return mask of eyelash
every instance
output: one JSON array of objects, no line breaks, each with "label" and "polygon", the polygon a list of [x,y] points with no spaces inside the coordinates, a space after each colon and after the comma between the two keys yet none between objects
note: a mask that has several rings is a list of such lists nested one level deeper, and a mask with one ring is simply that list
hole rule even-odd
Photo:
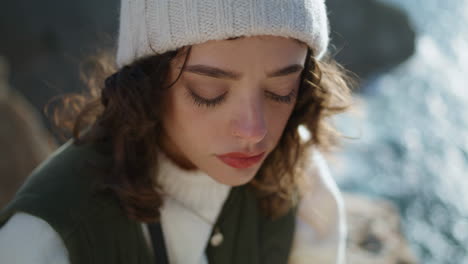
[{"label": "eyelash", "polygon": [[[227,92],[213,99],[206,99],[196,94],[191,90],[187,89],[192,100],[197,106],[202,107],[204,106],[209,108],[214,107],[218,105],[224,101]],[[296,96],[297,94],[297,89],[293,89],[289,94],[285,96],[281,96],[267,91],[265,92],[268,98],[280,103],[290,104]]]},{"label": "eyelash", "polygon": [[271,99],[277,102],[289,104],[292,103],[293,99],[296,97],[297,93],[296,89],[293,89],[289,94],[285,96],[281,96],[270,92],[266,91],[267,96]]},{"label": "eyelash", "polygon": [[227,92],[213,99],[206,99],[194,93],[192,90],[188,89],[187,89],[191,98],[196,105],[200,107],[206,106],[207,107],[214,107],[221,103],[225,98],[225,96]]}]

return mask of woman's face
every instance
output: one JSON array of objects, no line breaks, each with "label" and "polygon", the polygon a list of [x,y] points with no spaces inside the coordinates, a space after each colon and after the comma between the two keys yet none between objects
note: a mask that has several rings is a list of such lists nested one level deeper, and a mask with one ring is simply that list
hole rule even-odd
[{"label": "woman's face", "polygon": [[[165,102],[163,119],[164,134],[161,145],[166,154],[180,166],[186,169],[199,169],[220,183],[233,186],[245,184],[253,178],[267,156],[276,146],[295,105],[297,92],[300,84],[300,79],[307,53],[307,46],[292,39],[270,36],[258,36],[231,40],[211,41],[192,46],[191,52],[179,80],[169,90]],[[185,56],[180,56],[172,61],[168,83],[172,83],[177,78],[184,62]]]}]

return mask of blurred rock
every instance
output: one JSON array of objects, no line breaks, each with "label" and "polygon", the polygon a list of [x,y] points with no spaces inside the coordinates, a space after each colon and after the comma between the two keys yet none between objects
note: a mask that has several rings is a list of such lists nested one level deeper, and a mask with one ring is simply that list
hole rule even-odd
[{"label": "blurred rock", "polygon": [[415,49],[415,32],[405,12],[397,8],[375,0],[327,0],[331,28],[332,30],[331,36],[333,45],[338,49],[337,60],[364,79],[368,78],[372,74],[388,70],[400,64],[412,55]]},{"label": "blurred rock", "polygon": [[19,94],[9,89],[8,84],[8,68],[5,60],[0,57],[0,147],[0,208],[4,206],[11,198],[30,172],[55,149],[55,144],[51,137],[42,125],[38,114],[30,104]]},{"label": "blurred rock", "polygon": [[3,1],[0,10],[0,35],[5,36],[0,43],[0,54],[4,55],[10,64],[11,70],[10,83],[13,88],[18,91],[37,109],[41,111],[51,98],[59,94],[82,91],[83,87],[80,77],[80,63],[89,56],[94,54],[102,49],[112,49],[115,43],[118,19],[119,1],[105,0],[97,1],[91,0],[71,1],[49,0],[37,1],[21,0]]},{"label": "blurred rock", "polygon": [[348,228],[347,264],[416,264],[418,262],[403,234],[400,225],[400,217],[397,209],[390,202],[382,200],[375,200],[354,194],[346,193],[344,197],[346,205]]}]

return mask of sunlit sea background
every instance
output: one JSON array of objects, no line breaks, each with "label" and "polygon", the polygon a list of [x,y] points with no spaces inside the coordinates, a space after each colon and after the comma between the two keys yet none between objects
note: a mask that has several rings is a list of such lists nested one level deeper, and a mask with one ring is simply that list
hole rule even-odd
[{"label": "sunlit sea background", "polygon": [[423,264],[468,264],[468,0],[380,0],[402,8],[408,13],[417,33],[416,50],[413,56],[401,65],[388,72],[374,75],[364,84],[363,91],[359,97],[362,101],[360,115],[344,115],[337,119],[337,125],[349,136],[359,136],[359,140],[346,140],[345,149],[339,156],[342,165],[331,166],[343,190],[360,192],[392,200],[399,208],[403,218],[403,229],[413,248]]}]

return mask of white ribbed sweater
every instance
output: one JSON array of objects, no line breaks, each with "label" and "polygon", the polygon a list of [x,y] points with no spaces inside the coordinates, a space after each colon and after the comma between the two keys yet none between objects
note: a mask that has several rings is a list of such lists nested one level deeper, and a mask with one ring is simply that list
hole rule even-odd
[{"label": "white ribbed sweater", "polygon": [[[167,198],[161,212],[161,220],[170,262],[178,264],[203,264],[208,262],[204,252],[211,230],[211,225],[185,207],[190,207],[205,218],[214,222],[228,194],[230,187],[216,182],[209,176],[201,172],[188,172],[179,168],[164,156],[160,154],[161,162],[159,181],[167,193],[179,202]],[[338,264],[344,263],[345,236],[346,232],[343,201],[334,181],[330,175],[325,161],[317,151],[311,159],[310,180],[306,187],[306,194],[300,204],[297,219],[297,224],[290,263],[299,264],[305,263]],[[24,213],[16,213],[0,230],[0,263],[31,264],[70,264],[67,251],[61,239],[48,223],[37,217]],[[142,224],[143,231],[147,234],[146,225]]]}]

